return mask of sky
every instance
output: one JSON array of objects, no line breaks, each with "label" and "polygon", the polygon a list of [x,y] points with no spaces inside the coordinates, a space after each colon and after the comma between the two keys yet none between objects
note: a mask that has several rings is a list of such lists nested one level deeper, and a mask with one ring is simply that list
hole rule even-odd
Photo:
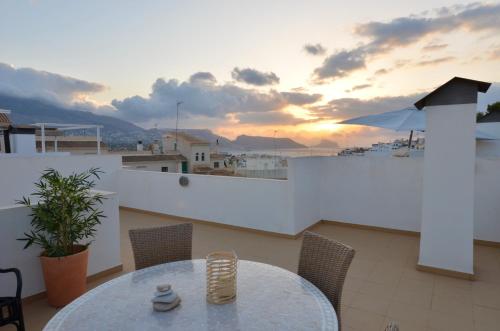
[{"label": "sky", "polygon": [[[145,127],[171,127],[175,126],[176,102],[180,100],[180,126],[186,128],[207,128],[230,139],[242,134],[290,137],[309,145],[324,139],[334,140],[345,146],[366,144],[389,138],[392,133],[376,129],[335,124],[346,118],[403,108],[411,105],[426,93],[456,76],[500,83],[500,2],[412,1],[172,1],[112,1],[0,0],[0,93],[40,98],[76,109],[115,116]],[[495,84],[487,96],[482,98],[482,105],[500,100],[500,85]]]}]

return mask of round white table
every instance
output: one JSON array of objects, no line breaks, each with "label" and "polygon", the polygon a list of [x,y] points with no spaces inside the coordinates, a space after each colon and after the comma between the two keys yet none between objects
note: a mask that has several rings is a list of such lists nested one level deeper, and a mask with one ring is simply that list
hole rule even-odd
[{"label": "round white table", "polygon": [[[76,331],[87,330],[260,330],[338,330],[337,317],[332,305],[320,290],[303,278],[284,269],[266,264],[242,260],[238,261],[237,282],[237,296],[234,302],[222,305],[209,304],[206,300],[206,267],[205,260],[190,260],[164,264],[140,270],[121,276],[99,286],[80,297],[59,311],[44,328],[45,331],[66,330]],[[170,283],[182,300],[181,305],[168,312],[157,312],[152,309],[151,299],[157,284]]]}]

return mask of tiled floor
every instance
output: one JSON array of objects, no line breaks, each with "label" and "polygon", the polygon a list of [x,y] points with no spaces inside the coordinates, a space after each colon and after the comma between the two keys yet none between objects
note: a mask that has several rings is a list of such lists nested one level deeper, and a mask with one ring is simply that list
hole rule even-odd
[{"label": "tiled floor", "polygon": [[[348,274],[344,289],[342,314],[344,330],[379,331],[391,320],[398,321],[401,331],[424,330],[455,330],[500,330],[500,248],[475,246],[475,256],[477,276],[477,281],[467,281],[415,271],[418,252],[418,238],[414,237],[377,231],[363,230],[328,224],[319,224],[311,230],[350,245],[356,249],[356,254]],[[240,258],[259,261],[283,267],[292,271],[296,271],[301,240],[289,239],[247,231],[228,229],[212,225],[194,224],[193,251],[194,258],[204,257],[208,252],[219,249],[235,249]],[[134,269],[128,233],[129,228],[145,227],[180,222],[168,218],[121,210],[122,259],[125,273]],[[28,330],[40,330],[57,310],[47,306],[45,299],[26,305],[25,312]],[[92,287],[106,280],[101,280],[97,283],[90,284]]]}]

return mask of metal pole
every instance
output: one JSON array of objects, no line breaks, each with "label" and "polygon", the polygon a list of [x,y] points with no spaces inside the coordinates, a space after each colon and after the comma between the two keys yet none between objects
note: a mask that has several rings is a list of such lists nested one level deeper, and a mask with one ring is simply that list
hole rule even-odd
[{"label": "metal pole", "polygon": [[96,129],[97,150],[97,154],[100,155],[101,153],[100,136],[100,128],[98,125]]},{"label": "metal pole", "polygon": [[42,153],[45,153],[46,152],[45,139],[45,126],[42,122],[41,127],[41,141],[42,149]]},{"label": "metal pole", "polygon": [[274,176],[276,179],[277,175],[277,147],[276,138],[277,130],[274,130],[274,140],[273,138],[274,146]]},{"label": "metal pole", "polygon": [[54,137],[54,151],[57,152],[58,152],[58,145],[57,134],[57,130],[56,133]]},{"label": "metal pole", "polygon": [[408,149],[410,150],[411,149],[411,145],[413,134],[413,129],[412,131],[411,129],[410,134],[408,145]]},{"label": "metal pole", "polygon": [[178,137],[178,131],[179,113],[179,106],[184,102],[180,101],[177,101],[176,108],[177,109],[176,111],[177,117],[176,115],[176,120],[175,137],[175,141],[174,150],[177,151]]}]

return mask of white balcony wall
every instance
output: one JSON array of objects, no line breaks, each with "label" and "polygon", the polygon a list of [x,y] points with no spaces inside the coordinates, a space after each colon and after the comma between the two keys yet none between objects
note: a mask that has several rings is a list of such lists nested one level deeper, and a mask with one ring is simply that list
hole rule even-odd
[{"label": "white balcony wall", "polygon": [[422,188],[422,176],[423,158],[369,157],[325,157],[322,170],[319,174],[321,178],[320,182],[321,200],[321,219],[402,230],[420,231]]},{"label": "white balcony wall", "polygon": [[[24,233],[31,231],[29,208],[17,205],[0,207],[0,268],[8,268],[15,267],[21,270],[23,281],[23,289],[22,296],[25,297],[45,291],[43,276],[39,259],[41,248],[33,246],[24,250],[24,242],[15,239],[22,238]],[[103,192],[106,198],[103,203],[102,210],[106,216],[97,227],[96,236],[90,247],[88,270],[87,275],[92,275],[112,268],[121,265],[120,254],[120,239],[119,206],[117,193]],[[15,291],[15,277],[4,278],[0,283],[0,293],[6,295]]]},{"label": "white balcony wall", "polygon": [[288,187],[291,210],[290,221],[294,227],[294,234],[298,233],[322,219],[321,208],[322,194],[321,185],[324,161],[324,157],[310,157],[306,158],[298,158],[290,159],[288,165]]},{"label": "white balcony wall", "polygon": [[489,241],[500,242],[500,159],[496,158],[487,159],[477,158],[475,170],[475,189],[474,212],[474,238]]},{"label": "white balcony wall", "polygon": [[[423,158],[367,157],[306,157],[289,159],[288,180],[274,180],[195,175],[189,174],[190,186],[181,188],[178,181],[181,174],[170,174],[132,170],[121,170],[118,189],[122,206],[178,216],[261,230],[294,235],[321,220],[340,222],[419,232],[421,223]],[[500,172],[500,159],[486,159],[478,158],[476,162],[475,206],[475,239],[500,242],[500,203]]]},{"label": "white balcony wall", "polygon": [[[309,157],[289,159],[289,183],[292,194],[290,203],[293,207],[294,224],[297,232],[318,220],[335,221],[346,223],[420,232],[422,202],[423,158],[369,157]],[[475,170],[474,239],[500,242],[500,172],[500,158],[477,158]]]},{"label": "white balcony wall", "polygon": [[4,157],[0,156],[0,206],[6,206],[15,204],[15,201],[21,199],[23,195],[27,195],[33,192],[33,183],[37,181],[44,170],[48,168],[52,168],[56,169],[66,176],[74,172],[81,172],[87,170],[92,167],[97,167],[104,171],[100,179],[97,183],[96,189],[100,189],[110,191],[115,191],[117,175],[117,171],[121,168],[121,156],[115,155],[73,155],[69,156],[65,155],[39,155],[26,156]]},{"label": "white balcony wall", "polygon": [[[119,174],[118,189],[121,206],[150,211],[177,216],[260,230],[289,234],[295,234],[294,224],[290,220],[290,202],[287,181],[281,180],[246,178],[187,174],[190,184],[186,187],[180,186],[179,179],[183,174],[163,173],[122,169]],[[140,228],[140,222],[136,225]]]}]

